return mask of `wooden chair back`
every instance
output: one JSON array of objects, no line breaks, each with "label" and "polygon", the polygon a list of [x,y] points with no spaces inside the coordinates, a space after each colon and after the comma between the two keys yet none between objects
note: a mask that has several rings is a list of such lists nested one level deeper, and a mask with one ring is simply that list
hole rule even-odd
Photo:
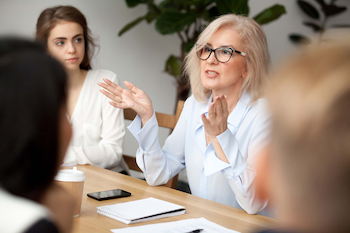
[{"label": "wooden chair back", "polygon": [[[167,114],[155,112],[158,123],[160,127],[168,128],[173,130],[179,118],[181,113],[184,106],[184,101],[180,100],[179,100],[177,104],[176,114],[174,115]],[[129,168],[130,169],[135,171],[142,172],[140,168],[137,166],[136,159],[135,157],[127,155],[123,155],[123,157]],[[132,120],[137,116],[136,112],[131,109],[124,109],[124,118],[128,120]],[[169,180],[167,184],[165,186],[175,189],[177,184],[178,175],[176,175],[176,176]]]}]

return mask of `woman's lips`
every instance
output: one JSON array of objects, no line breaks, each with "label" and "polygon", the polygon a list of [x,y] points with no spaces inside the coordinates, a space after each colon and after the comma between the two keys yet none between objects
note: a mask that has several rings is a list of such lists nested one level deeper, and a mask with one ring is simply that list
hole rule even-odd
[{"label": "woman's lips", "polygon": [[67,62],[75,62],[79,59],[77,58],[69,58],[71,59],[66,59]]},{"label": "woman's lips", "polygon": [[205,73],[207,77],[212,78],[219,76],[219,73],[215,71],[211,70],[206,70]]}]

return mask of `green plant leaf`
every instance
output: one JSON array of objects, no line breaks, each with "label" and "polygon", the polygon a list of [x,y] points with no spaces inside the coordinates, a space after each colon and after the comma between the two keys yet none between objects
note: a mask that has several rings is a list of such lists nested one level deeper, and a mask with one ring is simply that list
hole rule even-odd
[{"label": "green plant leaf", "polygon": [[277,4],[273,6],[267,9],[266,9],[253,18],[255,21],[261,25],[266,24],[277,19],[278,18],[282,15],[286,13],[284,6]]},{"label": "green plant leaf", "polygon": [[322,30],[320,26],[314,23],[310,22],[303,22],[304,25],[310,27],[315,31],[313,32],[318,32]]},{"label": "green plant leaf", "polygon": [[311,40],[308,38],[302,35],[298,34],[291,34],[289,37],[291,41],[295,43],[296,44],[307,44],[311,43]]},{"label": "green plant leaf", "polygon": [[138,5],[139,4],[143,3],[143,1],[141,0],[125,0],[127,4],[128,7],[131,8],[132,8]]},{"label": "green plant leaf", "polygon": [[184,49],[186,53],[190,52],[190,51],[195,44],[196,41],[194,39],[190,39],[185,45],[185,48]]},{"label": "green plant leaf", "polygon": [[207,21],[211,21],[220,15],[218,11],[217,7],[211,7],[210,9],[203,12],[202,17],[203,19]]},{"label": "green plant leaf", "polygon": [[179,5],[177,4],[172,0],[166,0],[162,1],[159,5],[159,7],[162,12],[166,11],[171,10],[179,11],[180,9],[179,10]]},{"label": "green plant leaf", "polygon": [[333,3],[335,2],[331,2],[331,4],[327,4],[323,1],[325,0],[316,0],[316,2],[320,4],[322,10],[327,17],[336,15],[341,13],[347,10],[347,7],[343,6],[338,6]]},{"label": "green plant leaf", "polygon": [[305,13],[310,17],[314,19],[319,19],[319,14],[316,8],[309,3],[305,1],[301,0],[298,0],[297,2],[299,6],[303,11]]},{"label": "green plant leaf", "polygon": [[195,22],[196,18],[196,14],[193,12],[182,13],[178,12],[170,11],[166,11],[168,12],[164,12],[158,16],[156,22],[155,27],[156,25],[156,29],[160,34],[167,35],[165,34],[170,34],[181,31],[186,27],[184,26],[190,25]]},{"label": "green plant leaf", "polygon": [[125,26],[119,31],[118,36],[120,36],[124,34],[125,32],[129,30],[135,26],[143,20],[145,19],[145,16],[141,16],[143,17],[140,17],[131,22]]},{"label": "green plant leaf", "polygon": [[329,16],[333,16],[341,13],[347,10],[347,7],[343,6],[339,6],[335,5],[333,1],[329,4],[326,4],[324,0],[316,0],[316,2],[320,5],[322,10],[327,17]]},{"label": "green plant leaf", "polygon": [[326,12],[325,10],[325,14],[328,16],[332,16],[337,15],[347,10],[347,7],[343,6],[342,7],[333,5],[329,7],[328,7]]},{"label": "green plant leaf", "polygon": [[167,60],[165,66],[165,71],[170,74],[174,76],[176,76],[180,75],[181,71],[180,65],[178,60],[174,55],[170,55]]},{"label": "green plant leaf", "polygon": [[220,15],[229,13],[233,13],[241,15],[246,15],[246,17],[249,13],[249,11],[248,0],[216,0],[215,3],[216,1],[217,8]]},{"label": "green plant leaf", "polygon": [[157,7],[157,6],[153,4],[149,4],[148,6],[148,10],[149,10],[146,16],[145,17],[146,21],[149,23],[153,21],[153,20],[157,18],[160,13],[160,11]]}]

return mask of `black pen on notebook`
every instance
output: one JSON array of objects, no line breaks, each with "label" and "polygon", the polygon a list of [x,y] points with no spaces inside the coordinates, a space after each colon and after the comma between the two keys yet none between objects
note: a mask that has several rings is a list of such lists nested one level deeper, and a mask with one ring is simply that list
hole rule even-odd
[{"label": "black pen on notebook", "polygon": [[186,233],[198,233],[204,230],[202,229],[195,229],[197,230],[193,230],[189,232]]}]

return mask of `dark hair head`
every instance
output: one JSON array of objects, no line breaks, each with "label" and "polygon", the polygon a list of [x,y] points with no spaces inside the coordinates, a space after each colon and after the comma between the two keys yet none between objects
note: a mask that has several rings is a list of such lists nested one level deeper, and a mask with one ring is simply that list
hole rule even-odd
[{"label": "dark hair head", "polygon": [[34,200],[39,200],[44,192],[52,182],[58,168],[59,128],[59,113],[66,102],[66,74],[62,65],[47,54],[46,49],[39,44],[27,40],[10,38],[0,38],[0,110],[0,186],[13,194]]},{"label": "dark hair head", "polygon": [[82,62],[80,65],[80,69],[90,70],[91,66],[90,64],[96,45],[91,35],[91,32],[87,25],[86,17],[76,8],[72,6],[55,6],[57,7],[48,8],[43,11],[40,15],[37,22],[36,29],[36,40],[42,44],[47,48],[47,41],[51,31],[60,21],[64,21],[73,22],[77,23],[82,26],[85,44],[85,54]]}]

